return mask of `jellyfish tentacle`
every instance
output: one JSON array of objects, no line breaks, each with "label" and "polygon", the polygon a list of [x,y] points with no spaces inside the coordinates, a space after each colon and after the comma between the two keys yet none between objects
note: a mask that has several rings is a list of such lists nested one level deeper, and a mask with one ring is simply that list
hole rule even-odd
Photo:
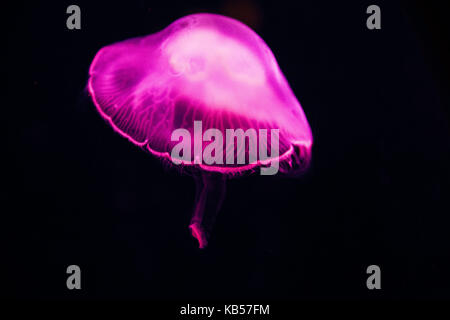
[{"label": "jellyfish tentacle", "polygon": [[206,247],[217,215],[220,209],[224,199],[226,191],[226,179],[224,176],[214,173],[205,172],[196,177],[196,190],[195,205],[194,212],[189,227],[193,236],[198,240],[200,249]]}]

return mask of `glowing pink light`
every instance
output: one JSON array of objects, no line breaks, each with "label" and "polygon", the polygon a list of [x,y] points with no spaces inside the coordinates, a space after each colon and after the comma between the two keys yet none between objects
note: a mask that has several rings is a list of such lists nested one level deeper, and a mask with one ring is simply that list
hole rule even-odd
[{"label": "glowing pink light", "polygon": [[[282,174],[294,174],[307,168],[311,156],[312,136],[309,125],[302,109],[280,69],[270,49],[258,35],[245,25],[231,18],[212,14],[195,14],[179,19],[160,32],[148,36],[130,39],[104,47],[97,53],[90,67],[89,91],[99,112],[115,130],[135,144],[146,149],[152,154],[171,164],[171,150],[177,142],[171,141],[171,133],[178,128],[183,128],[192,133],[194,121],[202,121],[203,129],[216,128],[223,132],[227,129],[279,129],[279,156],[242,165],[214,164],[195,164],[193,160],[182,162],[181,166],[195,174],[198,184],[194,214],[190,227],[201,248],[206,246],[213,218],[219,208],[225,193],[225,178],[251,171],[258,167],[277,162]],[[211,212],[208,219],[204,210]],[[209,144],[204,141],[202,150]]]}]

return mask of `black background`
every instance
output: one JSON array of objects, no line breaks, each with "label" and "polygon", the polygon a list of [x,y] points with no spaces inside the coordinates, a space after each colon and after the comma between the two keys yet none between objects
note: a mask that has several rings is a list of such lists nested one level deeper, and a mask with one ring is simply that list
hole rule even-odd
[{"label": "black background", "polygon": [[[450,297],[449,228],[450,161],[448,73],[448,23],[439,2],[351,1],[304,1],[260,3],[253,1],[192,2],[140,1],[62,1],[58,3],[19,2],[7,10],[7,58],[8,99],[2,106],[7,127],[7,150],[2,157],[7,160],[3,182],[6,199],[2,212],[2,267],[6,267],[0,293],[7,298],[49,299],[140,299],[188,301],[214,299],[292,300],[307,299],[414,299]],[[195,192],[193,179],[163,168],[159,161],[116,134],[97,112],[86,92],[89,65],[98,50],[107,44],[158,31],[180,17],[195,12],[210,12],[228,15],[247,23],[268,43],[306,114],[314,135],[313,160],[309,173],[299,179],[254,176],[228,181],[227,196],[218,217],[208,249],[200,251],[188,228]],[[366,267],[374,263],[382,267],[382,291],[369,291],[366,287]],[[66,268],[73,263],[82,269],[82,291],[66,289]],[[382,30],[366,29],[366,7],[375,3],[381,7]],[[82,16],[82,30],[66,29],[66,7],[78,3]]]}]

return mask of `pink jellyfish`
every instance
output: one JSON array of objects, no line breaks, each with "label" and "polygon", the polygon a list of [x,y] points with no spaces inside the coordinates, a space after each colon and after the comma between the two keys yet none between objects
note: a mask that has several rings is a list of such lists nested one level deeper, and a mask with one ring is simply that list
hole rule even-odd
[{"label": "pink jellyfish", "polygon": [[247,26],[231,18],[213,14],[194,14],[179,19],[160,32],[146,36],[127,40],[104,47],[96,55],[90,67],[89,92],[98,111],[116,131],[136,145],[141,147],[183,172],[193,175],[196,180],[197,188],[194,213],[190,224],[192,235],[198,240],[200,248],[206,247],[214,220],[224,197],[226,179],[259,170],[263,175],[279,173],[291,175],[305,171],[311,159],[312,135],[309,125],[302,109],[280,69],[272,52],[263,40]]}]

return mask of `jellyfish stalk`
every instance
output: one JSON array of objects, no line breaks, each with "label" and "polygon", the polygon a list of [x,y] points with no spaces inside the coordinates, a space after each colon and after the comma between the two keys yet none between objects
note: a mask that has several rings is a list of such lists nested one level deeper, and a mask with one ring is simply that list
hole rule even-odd
[{"label": "jellyfish stalk", "polygon": [[226,177],[217,173],[209,172],[204,172],[200,175],[195,177],[196,189],[195,203],[194,212],[189,227],[193,236],[198,240],[200,248],[205,248],[207,245],[216,218],[225,197],[226,189]]}]

